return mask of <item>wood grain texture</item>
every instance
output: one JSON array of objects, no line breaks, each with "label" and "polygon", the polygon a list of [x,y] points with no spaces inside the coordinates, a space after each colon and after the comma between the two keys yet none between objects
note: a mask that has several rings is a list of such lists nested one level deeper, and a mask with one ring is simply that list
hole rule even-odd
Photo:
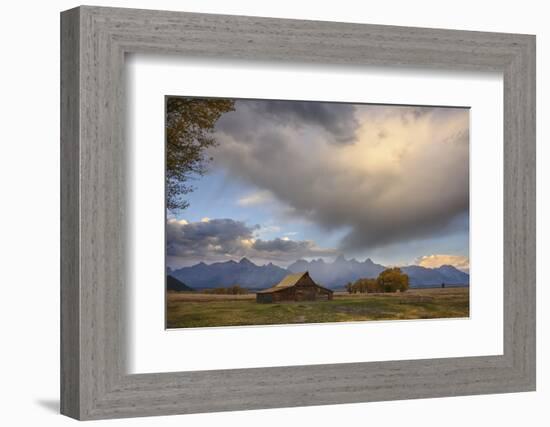
[{"label": "wood grain texture", "polygon": [[[94,419],[251,409],[535,390],[535,37],[527,35],[444,30],[125,9],[82,7],[62,13],[62,305],[62,413],[78,419]],[[128,274],[126,260],[128,236],[125,224],[126,199],[124,58],[125,53],[171,54],[229,59],[290,61],[295,64],[315,63],[359,67],[363,65],[382,65],[459,70],[501,71],[504,76],[504,169],[504,355],[496,356],[190,372],[128,375],[125,368],[126,350],[125,299]]]},{"label": "wood grain texture", "polygon": [[80,388],[79,375],[80,371],[79,342],[80,309],[79,280],[79,150],[79,98],[80,94],[79,79],[79,14],[77,9],[66,13],[61,23],[61,109],[60,113],[61,121],[60,133],[61,137],[60,162],[62,166],[61,181],[61,253],[61,352],[61,375],[60,379],[61,391],[61,412],[76,418],[80,412]]}]

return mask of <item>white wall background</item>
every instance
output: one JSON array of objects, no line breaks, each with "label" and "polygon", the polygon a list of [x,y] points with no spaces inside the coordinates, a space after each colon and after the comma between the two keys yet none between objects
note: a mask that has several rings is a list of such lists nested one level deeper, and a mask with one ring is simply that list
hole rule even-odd
[{"label": "white wall background", "polygon": [[[2,60],[0,68],[0,201],[0,308],[1,342],[0,361],[3,371],[0,380],[1,424],[10,426],[39,424],[43,426],[68,425],[74,421],[58,415],[59,302],[59,11],[76,6],[79,2],[59,0],[47,2],[32,1],[4,3],[2,9]],[[463,427],[474,424],[547,426],[550,422],[550,371],[547,363],[550,341],[548,330],[550,294],[545,288],[550,275],[544,271],[545,261],[550,255],[548,238],[550,210],[548,196],[549,168],[543,166],[550,161],[548,144],[549,124],[543,120],[550,115],[548,80],[550,73],[550,30],[545,2],[530,0],[517,2],[466,0],[447,2],[429,0],[368,2],[345,0],[334,2],[283,0],[272,1],[242,0],[132,1],[113,0],[93,2],[98,5],[325,20],[537,34],[538,76],[538,261],[538,392],[526,393],[284,409],[108,421],[110,425],[131,426],[162,425],[215,426],[221,425],[262,426],[294,425],[301,423],[329,426],[351,424]]]}]

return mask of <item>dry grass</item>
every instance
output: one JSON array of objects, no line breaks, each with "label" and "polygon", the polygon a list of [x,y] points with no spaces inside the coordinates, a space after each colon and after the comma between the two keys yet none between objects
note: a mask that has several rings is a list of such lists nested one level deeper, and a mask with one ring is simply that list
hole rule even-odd
[{"label": "dry grass", "polygon": [[167,302],[167,327],[173,328],[254,325],[312,323],[358,321],[448,318],[469,317],[469,288],[436,288],[434,289],[413,289],[404,293],[352,294],[336,292],[332,301],[305,302],[291,302],[268,304],[259,304],[255,302],[255,294],[239,295],[218,295],[194,293],[168,293]]},{"label": "dry grass", "polygon": [[252,292],[253,293],[239,295],[219,294],[214,294],[183,292],[182,293],[176,292],[168,292],[168,302],[201,302],[232,301],[236,301],[251,300],[255,301],[256,297],[256,294]]}]

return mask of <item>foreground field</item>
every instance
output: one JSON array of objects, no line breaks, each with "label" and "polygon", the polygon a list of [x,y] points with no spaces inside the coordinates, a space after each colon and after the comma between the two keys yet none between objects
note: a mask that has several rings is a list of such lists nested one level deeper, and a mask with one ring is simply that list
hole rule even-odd
[{"label": "foreground field", "polygon": [[333,301],[303,302],[290,302],[270,304],[256,304],[254,293],[243,295],[219,295],[192,293],[167,293],[167,328],[176,328],[255,325],[338,322],[377,320],[429,319],[438,318],[457,318],[469,316],[469,288],[438,288],[436,289],[414,289],[404,293],[386,294],[359,294],[335,293]]}]

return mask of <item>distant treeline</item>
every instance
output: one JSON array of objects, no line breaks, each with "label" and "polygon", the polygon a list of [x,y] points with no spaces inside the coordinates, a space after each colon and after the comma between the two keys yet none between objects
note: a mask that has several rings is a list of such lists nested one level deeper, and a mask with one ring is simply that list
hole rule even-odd
[{"label": "distant treeline", "polygon": [[205,289],[201,291],[202,293],[213,294],[235,295],[239,295],[248,294],[249,290],[238,285],[234,285],[234,286],[209,289]]},{"label": "distant treeline", "polygon": [[398,267],[394,268],[389,268],[381,272],[376,279],[365,278],[361,278],[354,282],[349,282],[345,287],[346,291],[351,294],[358,293],[373,293],[405,291],[409,288],[409,278],[407,274],[403,273]]}]

